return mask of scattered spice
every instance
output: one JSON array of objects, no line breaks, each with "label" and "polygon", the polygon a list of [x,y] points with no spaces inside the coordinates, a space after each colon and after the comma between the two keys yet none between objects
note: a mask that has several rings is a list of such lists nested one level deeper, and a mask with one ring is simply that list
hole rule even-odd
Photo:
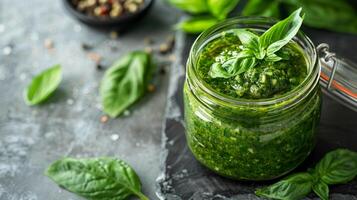
[{"label": "scattered spice", "polygon": [[99,70],[101,70],[105,68],[101,63],[97,63],[96,65],[96,69]]},{"label": "scattered spice", "polygon": [[109,119],[110,118],[106,115],[102,115],[104,116],[101,116],[100,121],[102,123],[106,123]]},{"label": "scattered spice", "polygon": [[155,87],[153,84],[149,84],[147,88],[148,92],[152,92],[150,93],[154,92],[156,88]]},{"label": "scattered spice", "polygon": [[133,13],[137,12],[144,4],[144,0],[72,0],[72,5],[79,11],[85,14],[92,16],[103,18],[116,18],[126,14]]},{"label": "scattered spice", "polygon": [[98,54],[93,52],[89,52],[87,55],[89,58],[90,59],[97,63],[98,65],[102,59],[102,56]]},{"label": "scattered spice", "polygon": [[166,71],[165,66],[162,66],[159,71],[159,72],[161,75],[165,75],[166,73]]},{"label": "scattered spice", "polygon": [[154,44],[154,42],[152,38],[148,37],[146,37],[145,39],[144,37],[144,42],[146,45],[150,45]]},{"label": "scattered spice", "polygon": [[86,51],[93,49],[93,46],[89,44],[85,43],[81,43],[81,48]]},{"label": "scattered spice", "polygon": [[51,39],[47,38],[44,40],[44,44],[45,48],[46,48],[50,50],[54,48],[54,43]]},{"label": "scattered spice", "polygon": [[3,48],[3,54],[6,55],[10,55],[12,52],[12,47],[13,49],[12,45],[9,45]]},{"label": "scattered spice", "polygon": [[170,35],[172,36],[169,36],[165,42],[161,44],[159,48],[159,52],[162,54],[165,54],[171,52],[173,48],[175,43],[175,39],[174,36]]},{"label": "scattered spice", "polygon": [[169,54],[168,60],[172,62],[176,61],[176,55],[175,54],[171,54],[170,56]]},{"label": "scattered spice", "polygon": [[110,38],[113,39],[117,39],[118,37],[118,32],[116,31],[111,31],[110,34]]},{"label": "scattered spice", "polygon": [[150,54],[154,51],[153,50],[151,47],[145,47],[144,51]]}]

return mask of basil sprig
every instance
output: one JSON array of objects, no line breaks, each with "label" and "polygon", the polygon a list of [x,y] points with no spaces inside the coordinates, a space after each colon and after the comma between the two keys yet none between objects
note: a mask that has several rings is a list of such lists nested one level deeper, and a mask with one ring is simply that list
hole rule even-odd
[{"label": "basil sprig", "polygon": [[346,149],[338,149],[331,152],[327,153],[313,169],[308,170],[308,172],[294,174],[272,185],[262,188],[256,190],[256,195],[272,199],[285,200],[298,200],[304,197],[313,191],[323,200],[328,200],[329,194],[329,190],[328,185],[346,183],[354,179],[357,175],[357,153]]},{"label": "basil sprig", "polygon": [[154,67],[151,60],[151,55],[145,52],[141,51],[135,51],[128,54],[113,64],[111,68],[107,70],[101,83],[100,91],[104,112],[111,116],[111,117],[115,117],[119,115],[138,100],[144,95],[147,89],[148,84],[152,77],[152,73]]},{"label": "basil sprig", "polygon": [[56,183],[67,190],[91,200],[103,200],[107,199],[118,200],[124,200],[133,195],[138,197],[142,200],[149,200],[141,191],[141,183],[139,178],[133,169],[123,161],[115,158],[104,158],[75,159],[71,158],[65,158],[57,161],[50,165],[45,174]]},{"label": "basil sprig", "polygon": [[54,65],[54,66],[47,69],[42,72],[38,75],[33,78],[31,82],[27,87],[24,93],[24,97],[26,104],[31,105],[35,105],[43,102],[56,90],[60,83],[62,79],[62,69],[60,65]]},{"label": "basil sprig", "polygon": [[260,36],[259,36],[254,33],[244,29],[235,29],[233,34],[236,34],[240,40],[242,44],[242,51],[236,56],[228,60],[223,63],[215,63],[212,65],[209,73],[211,77],[216,78],[228,78],[236,76],[240,74],[257,65],[259,60],[260,61],[276,62],[283,59],[276,54],[280,49],[292,40],[299,30],[302,24],[304,17],[301,17],[301,7],[299,9],[293,12],[290,16],[283,20],[275,24]]}]

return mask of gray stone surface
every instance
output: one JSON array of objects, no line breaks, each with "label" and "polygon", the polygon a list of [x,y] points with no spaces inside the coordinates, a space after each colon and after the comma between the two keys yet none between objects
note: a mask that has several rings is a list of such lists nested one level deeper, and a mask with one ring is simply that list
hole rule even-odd
[{"label": "gray stone surface", "polygon": [[[26,1],[0,0],[0,7],[0,190],[0,200],[72,200],[81,198],[61,189],[42,174],[45,169],[51,162],[64,156],[77,157],[110,156],[120,157],[133,166],[143,181],[143,190],[151,199],[156,199],[155,190],[155,181],[160,171],[159,167],[162,120],[165,106],[168,75],[158,76],[155,80],[157,87],[155,93],[148,95],[133,108],[129,116],[113,119],[104,124],[100,122],[100,118],[103,114],[100,107],[98,91],[98,84],[104,72],[96,70],[94,62],[88,59],[85,52],[81,49],[81,42],[86,42],[95,46],[92,51],[103,55],[105,63],[110,63],[128,51],[145,47],[143,41],[146,36],[152,37],[157,45],[165,40],[168,35],[172,34],[171,25],[176,21],[177,15],[175,10],[163,5],[161,1],[156,2],[153,9],[144,20],[136,24],[136,28],[122,35],[117,39],[110,39],[109,33],[91,29],[70,18],[62,7],[61,1],[32,0]],[[24,89],[33,75],[50,66],[59,63],[63,66],[64,78],[59,88],[45,105],[30,107],[26,106],[22,97]],[[46,39],[51,39],[54,44],[54,49],[50,51],[43,46]],[[166,58],[159,56],[159,62]]]}]

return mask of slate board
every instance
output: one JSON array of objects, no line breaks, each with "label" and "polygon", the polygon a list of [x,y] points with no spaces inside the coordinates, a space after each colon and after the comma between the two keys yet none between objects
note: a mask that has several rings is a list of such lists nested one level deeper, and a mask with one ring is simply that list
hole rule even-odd
[{"label": "slate board", "polygon": [[[187,147],[184,131],[182,88],[184,81],[185,73],[184,68],[189,51],[195,37],[177,33],[178,46],[175,53],[180,57],[172,67],[166,118],[164,125],[163,136],[164,159],[162,164],[163,170],[163,174],[159,177],[158,182],[159,187],[158,196],[162,199],[185,199],[199,200],[204,199],[216,200],[225,199],[247,199],[251,200],[260,199],[254,195],[254,191],[257,187],[269,184],[276,181],[258,182],[241,182],[228,179],[215,174],[197,162]],[[342,147],[357,151],[357,112],[352,111],[324,95],[321,119],[317,138],[318,138],[315,149],[303,164],[294,171],[304,171],[309,167],[313,166],[325,153],[331,150]],[[356,58],[350,48],[350,45],[357,45],[357,36],[339,34],[322,31],[311,30],[307,30],[315,43],[326,42],[339,53],[356,62]],[[352,200],[357,200],[357,180],[348,184],[334,186],[330,187],[331,199],[341,200],[345,199]],[[318,199],[313,193],[305,199]]]}]

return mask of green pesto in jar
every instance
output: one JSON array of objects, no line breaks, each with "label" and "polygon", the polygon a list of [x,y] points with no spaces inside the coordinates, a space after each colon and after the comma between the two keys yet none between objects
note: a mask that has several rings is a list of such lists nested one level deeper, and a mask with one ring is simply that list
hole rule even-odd
[{"label": "green pesto in jar", "polygon": [[280,50],[279,55],[283,58],[281,61],[275,62],[259,61],[258,65],[235,77],[227,78],[212,78],[209,74],[210,68],[214,62],[222,63],[235,56],[241,51],[239,38],[232,32],[227,32],[219,37],[212,41],[205,47],[203,49],[198,58],[198,76],[218,93],[230,96],[235,98],[254,99],[270,98],[278,96],[292,90],[304,80],[307,74],[307,64],[300,47],[296,44],[291,42]]},{"label": "green pesto in jar", "polygon": [[[320,90],[317,86],[293,108],[285,109],[288,102],[283,102],[275,105],[269,110],[275,110],[270,113],[266,107],[256,107],[252,108],[246,107],[214,106],[207,108],[200,99],[211,97],[204,92],[194,89],[192,84],[188,83],[188,78],[184,86],[184,98],[186,130],[186,134],[188,145],[194,155],[201,163],[217,173],[234,179],[245,180],[269,180],[283,175],[297,167],[310,153],[314,146],[316,129],[320,116],[321,103]],[[215,93],[235,99],[254,100],[262,100],[270,98],[277,98],[292,91],[300,85],[308,75],[308,65],[303,51],[296,43],[292,42],[282,48],[280,56],[285,59],[274,63],[263,62],[236,77],[228,78],[213,78],[209,76],[210,67],[215,62],[223,62],[239,52],[240,41],[234,34],[226,33],[221,34],[208,42],[199,50],[195,67],[198,79]]]}]

